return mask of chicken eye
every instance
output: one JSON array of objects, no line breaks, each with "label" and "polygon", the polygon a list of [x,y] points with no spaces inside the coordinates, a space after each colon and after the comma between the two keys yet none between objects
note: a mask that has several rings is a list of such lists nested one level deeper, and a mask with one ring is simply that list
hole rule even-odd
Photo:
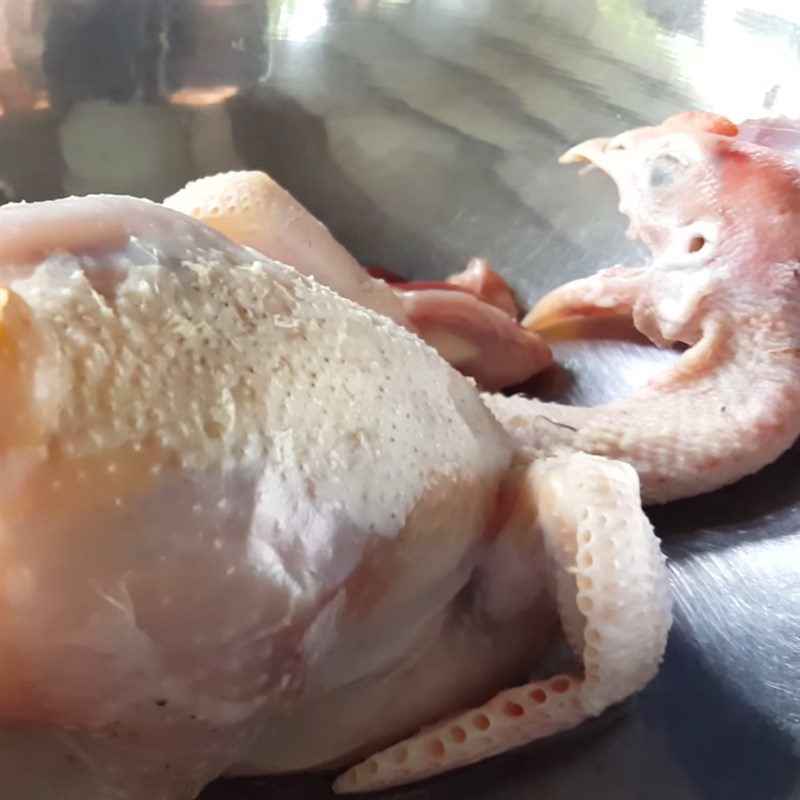
[{"label": "chicken eye", "polygon": [[669,185],[683,173],[686,165],[679,159],[671,154],[663,153],[653,159],[649,176],[649,183],[650,187],[655,188],[663,187]]}]

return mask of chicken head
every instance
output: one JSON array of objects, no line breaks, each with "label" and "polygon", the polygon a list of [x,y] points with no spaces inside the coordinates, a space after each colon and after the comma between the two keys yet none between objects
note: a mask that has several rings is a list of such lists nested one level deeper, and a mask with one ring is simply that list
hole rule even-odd
[{"label": "chicken head", "polygon": [[488,405],[521,447],[533,453],[584,451],[622,459],[634,465],[640,477],[645,501],[661,502],[710,491],[760,469],[789,448],[800,433],[800,171],[790,157],[737,138],[736,126],[720,116],[693,113],[677,115],[658,126],[629,131],[611,139],[594,139],[572,148],[561,161],[588,161],[613,177],[620,191],[620,208],[631,220],[629,235],[645,242],[654,251],[652,264],[642,267],[615,266],[564,285],[541,299],[522,323],[539,332],[571,317],[630,314],[636,327],[658,345],[681,343],[690,346],[680,357],[640,391],[597,408],[569,407],[520,397],[487,396]]}]

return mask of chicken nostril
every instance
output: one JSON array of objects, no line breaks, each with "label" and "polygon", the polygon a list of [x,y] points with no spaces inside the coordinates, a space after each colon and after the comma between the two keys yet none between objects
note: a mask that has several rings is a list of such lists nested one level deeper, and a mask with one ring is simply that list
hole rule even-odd
[{"label": "chicken nostril", "polygon": [[693,253],[698,252],[704,248],[706,244],[706,239],[701,235],[696,235],[691,238],[688,245],[688,252]]}]

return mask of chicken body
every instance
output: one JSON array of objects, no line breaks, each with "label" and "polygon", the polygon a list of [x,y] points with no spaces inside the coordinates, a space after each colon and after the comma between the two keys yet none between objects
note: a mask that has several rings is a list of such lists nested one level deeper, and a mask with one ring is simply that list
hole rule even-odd
[{"label": "chicken body", "polygon": [[[340,790],[362,790],[402,782],[470,762],[577,723],[644,685],[658,667],[669,623],[665,570],[656,540],[639,507],[637,478],[627,466],[587,456],[523,463],[472,385],[415,335],[284,265],[262,258],[183,214],[131,198],[94,197],[2,208],[2,348],[0,676],[1,797],[16,800],[46,796],[100,800],[188,800],[222,772],[265,773],[349,763],[412,733],[403,750],[372,758],[340,779]],[[585,669],[515,688],[514,710],[496,698],[471,711],[454,739],[416,728],[482,701],[516,678],[546,646],[558,621]]]}]

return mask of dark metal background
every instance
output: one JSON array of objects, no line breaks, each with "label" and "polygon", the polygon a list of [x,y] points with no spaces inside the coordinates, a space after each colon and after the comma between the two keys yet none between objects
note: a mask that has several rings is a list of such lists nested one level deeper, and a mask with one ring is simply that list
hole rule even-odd
[{"label": "dark metal background", "polygon": [[[573,142],[655,121],[683,108],[710,108],[738,119],[797,111],[800,94],[800,15],[797,4],[780,0],[577,0],[354,0],[342,3],[319,0],[3,0],[0,46],[0,186],[4,199],[36,199],[94,191],[130,192],[159,199],[192,177],[235,167],[264,168],[297,195],[362,260],[415,276],[441,276],[462,267],[472,255],[485,255],[509,279],[527,306],[556,284],[618,261],[633,262],[643,254],[627,241],[610,181],[556,166],[556,156]],[[712,495],[650,510],[671,562],[676,620],[663,669],[651,686],[622,709],[568,736],[423,784],[385,794],[389,797],[579,800],[782,800],[800,795],[800,454],[796,448],[762,473]],[[542,396],[595,404],[641,382],[673,354],[654,350],[622,324],[590,330],[590,342],[560,341],[555,347],[560,366],[528,387]],[[328,798],[329,776],[216,782],[202,800]]]}]

